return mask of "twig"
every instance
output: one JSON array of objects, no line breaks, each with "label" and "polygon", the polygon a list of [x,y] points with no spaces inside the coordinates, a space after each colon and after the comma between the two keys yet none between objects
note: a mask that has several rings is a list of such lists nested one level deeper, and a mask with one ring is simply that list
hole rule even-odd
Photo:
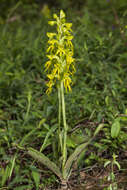
[{"label": "twig", "polygon": [[90,125],[95,125],[96,126],[100,123],[97,122],[86,121],[82,122],[78,124],[72,129],[67,133],[70,134],[77,130],[78,129],[82,127],[84,127]]}]

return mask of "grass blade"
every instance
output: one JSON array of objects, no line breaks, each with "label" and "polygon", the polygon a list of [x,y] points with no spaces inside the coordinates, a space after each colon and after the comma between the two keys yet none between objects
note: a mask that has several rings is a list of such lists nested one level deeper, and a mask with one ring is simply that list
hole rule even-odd
[{"label": "grass blade", "polygon": [[11,160],[11,167],[9,175],[9,178],[11,178],[13,170],[15,165],[15,161],[17,156],[17,152]]},{"label": "grass blade", "polygon": [[40,189],[39,188],[40,180],[40,175],[37,169],[36,168],[35,166],[33,169],[32,167],[32,173],[31,174],[34,180],[36,186],[36,190]]},{"label": "grass blade", "polygon": [[46,147],[46,144],[49,137],[49,136],[53,134],[53,133],[57,128],[57,126],[53,126],[55,127],[51,127],[51,128],[48,132],[41,147],[40,150],[41,153]]}]

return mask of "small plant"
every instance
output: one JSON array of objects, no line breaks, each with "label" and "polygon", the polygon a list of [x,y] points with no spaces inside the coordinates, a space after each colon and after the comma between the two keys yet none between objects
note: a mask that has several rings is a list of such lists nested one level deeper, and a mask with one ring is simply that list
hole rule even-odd
[{"label": "small plant", "polygon": [[105,167],[110,164],[111,166],[111,171],[107,179],[110,183],[111,181],[111,183],[108,188],[107,190],[117,190],[118,188],[115,176],[114,171],[114,166],[117,166],[120,171],[120,165],[118,161],[116,160],[117,156],[117,154],[116,156],[114,152],[113,155],[112,157],[113,157],[112,161],[110,160],[106,161],[104,165],[104,167]]}]

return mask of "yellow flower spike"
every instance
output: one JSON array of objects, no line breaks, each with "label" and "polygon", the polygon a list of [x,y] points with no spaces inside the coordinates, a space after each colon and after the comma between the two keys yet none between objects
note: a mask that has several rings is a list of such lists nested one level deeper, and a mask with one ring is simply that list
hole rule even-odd
[{"label": "yellow flower spike", "polygon": [[48,23],[52,26],[56,25],[57,32],[56,33],[52,33],[48,32],[47,35],[49,39],[48,42],[47,52],[48,54],[47,56],[49,60],[45,63],[45,70],[50,72],[47,75],[49,81],[47,85],[49,89],[46,91],[48,94],[52,91],[52,87],[56,84],[57,85],[58,83],[63,81],[64,86],[66,90],[67,91],[71,91],[71,85],[72,81],[71,80],[71,76],[75,71],[73,54],[74,54],[73,46],[72,41],[73,37],[72,32],[71,26],[72,28],[72,23],[66,23],[66,16],[62,9],[60,12],[60,16],[58,16],[55,14],[54,13],[53,17],[55,20],[56,21],[51,21]]}]

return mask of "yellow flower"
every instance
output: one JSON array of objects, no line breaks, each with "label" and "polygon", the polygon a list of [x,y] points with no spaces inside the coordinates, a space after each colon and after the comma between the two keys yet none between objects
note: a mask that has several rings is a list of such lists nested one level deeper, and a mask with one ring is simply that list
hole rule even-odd
[{"label": "yellow flower", "polygon": [[61,10],[60,12],[60,16],[59,17],[55,14],[54,13],[53,17],[55,20],[56,21],[51,21],[48,23],[52,26],[56,25],[57,31],[56,33],[52,33],[48,32],[47,35],[49,39],[48,42],[47,52],[48,54],[47,56],[49,60],[45,63],[45,70],[48,71],[47,78],[48,76],[49,81],[47,84],[48,88],[46,92],[49,93],[52,91],[52,87],[57,83],[61,81],[63,81],[65,89],[70,91],[71,89],[71,82],[72,84],[71,78],[70,76],[75,72],[74,61],[73,55],[74,53],[72,41],[73,37],[72,32],[71,26],[72,28],[72,23],[66,23],[66,21],[65,17],[66,17],[65,13]]}]

